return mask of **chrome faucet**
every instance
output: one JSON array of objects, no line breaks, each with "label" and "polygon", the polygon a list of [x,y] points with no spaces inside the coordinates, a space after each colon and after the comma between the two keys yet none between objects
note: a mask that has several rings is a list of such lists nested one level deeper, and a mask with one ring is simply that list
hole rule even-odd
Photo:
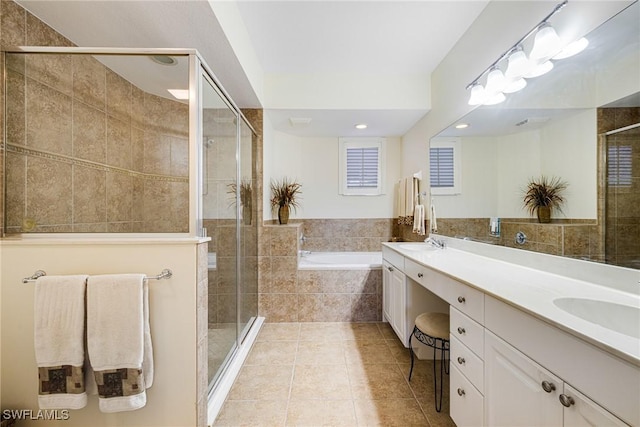
[{"label": "chrome faucet", "polygon": [[429,236],[428,238],[424,240],[424,242],[430,244],[435,247],[441,249],[445,249],[446,245],[444,241],[444,240],[439,239]]}]

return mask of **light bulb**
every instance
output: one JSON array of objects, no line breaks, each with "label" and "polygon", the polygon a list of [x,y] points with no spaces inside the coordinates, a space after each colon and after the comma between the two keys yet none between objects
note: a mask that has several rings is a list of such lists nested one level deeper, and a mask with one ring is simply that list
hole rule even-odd
[{"label": "light bulb", "polygon": [[566,46],[556,55],[551,59],[556,59],[556,60],[568,58],[577,54],[584,50],[588,46],[589,42],[586,38],[583,37],[571,43]]},{"label": "light bulb", "polygon": [[546,22],[540,26],[534,40],[534,44],[529,58],[536,60],[549,58],[558,53],[561,47],[561,41],[557,34],[551,25]]},{"label": "light bulb", "polygon": [[509,56],[508,61],[508,65],[505,74],[506,78],[513,78],[520,77],[527,73],[530,69],[531,65],[528,59],[521,46],[518,46]]},{"label": "light bulb", "polygon": [[469,105],[481,105],[485,101],[486,95],[484,88],[481,84],[475,82],[471,88],[470,98],[468,102]]}]

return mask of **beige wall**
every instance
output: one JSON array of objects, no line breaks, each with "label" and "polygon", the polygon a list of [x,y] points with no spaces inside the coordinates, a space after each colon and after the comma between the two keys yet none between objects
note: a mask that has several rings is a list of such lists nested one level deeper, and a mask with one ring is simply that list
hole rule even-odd
[{"label": "beige wall", "polygon": [[[155,275],[165,268],[173,270],[172,279],[149,282],[150,306],[150,321],[154,352],[155,375],[154,384],[147,392],[147,406],[136,411],[103,415],[98,408],[97,396],[91,396],[85,409],[72,411],[70,420],[46,424],[65,426],[192,426],[196,425],[196,403],[202,402],[202,385],[198,386],[198,378],[204,377],[206,383],[206,372],[198,375],[196,350],[206,351],[202,337],[198,337],[196,323],[197,241],[186,239],[181,243],[162,241],[99,242],[73,241],[35,241],[31,239],[20,241],[0,240],[0,279],[2,362],[1,371],[2,408],[30,409],[38,411],[37,399],[38,381],[35,359],[33,330],[34,308],[34,283],[22,284],[21,280],[41,268],[51,275],[64,274],[101,274],[134,272]],[[18,423],[23,426],[40,425],[38,421]]]}]

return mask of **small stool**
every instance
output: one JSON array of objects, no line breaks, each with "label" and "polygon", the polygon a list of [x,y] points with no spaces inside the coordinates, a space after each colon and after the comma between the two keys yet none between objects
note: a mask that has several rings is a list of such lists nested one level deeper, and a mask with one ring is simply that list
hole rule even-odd
[{"label": "small stool", "polygon": [[[434,389],[435,403],[436,411],[440,413],[442,404],[443,371],[449,375],[448,354],[450,346],[449,333],[449,315],[444,313],[435,313],[429,312],[420,314],[416,319],[414,328],[409,340],[409,346],[411,358],[411,366],[408,379],[410,382],[414,365],[414,352],[412,346],[412,338],[415,336],[418,341],[433,348],[433,356],[434,360],[433,365]],[[436,374],[436,350],[440,350],[441,359],[440,368],[440,388],[438,397],[438,377]]]}]

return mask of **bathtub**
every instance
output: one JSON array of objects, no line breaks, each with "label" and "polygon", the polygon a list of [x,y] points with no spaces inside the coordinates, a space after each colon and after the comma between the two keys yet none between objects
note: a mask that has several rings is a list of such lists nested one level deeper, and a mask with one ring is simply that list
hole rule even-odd
[{"label": "bathtub", "polygon": [[298,270],[362,270],[381,269],[382,265],[382,252],[312,252],[307,254],[302,254],[299,259]]}]

